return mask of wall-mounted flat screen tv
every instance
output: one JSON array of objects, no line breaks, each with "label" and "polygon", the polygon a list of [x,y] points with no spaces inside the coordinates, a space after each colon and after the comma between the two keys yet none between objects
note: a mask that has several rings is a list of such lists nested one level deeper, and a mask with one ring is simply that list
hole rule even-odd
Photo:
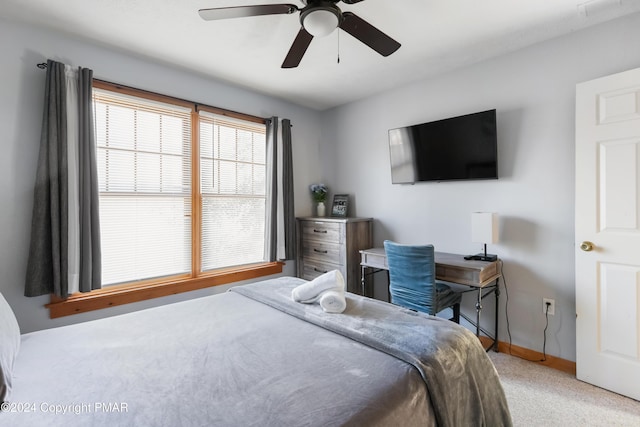
[{"label": "wall-mounted flat screen tv", "polygon": [[497,142],[496,109],[389,130],[389,141],[392,179],[393,184],[432,181],[497,179]]}]

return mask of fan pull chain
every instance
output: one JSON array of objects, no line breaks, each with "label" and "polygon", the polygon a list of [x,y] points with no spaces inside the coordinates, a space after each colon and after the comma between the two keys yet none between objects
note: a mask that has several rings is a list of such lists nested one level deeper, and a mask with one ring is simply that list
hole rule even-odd
[{"label": "fan pull chain", "polygon": [[339,65],[340,61],[340,32],[338,29],[337,34],[337,62]]}]

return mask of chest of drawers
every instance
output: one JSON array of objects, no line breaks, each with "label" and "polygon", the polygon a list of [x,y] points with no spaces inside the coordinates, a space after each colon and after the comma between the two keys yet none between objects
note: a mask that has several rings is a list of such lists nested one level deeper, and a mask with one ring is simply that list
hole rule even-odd
[{"label": "chest of drawers", "polygon": [[347,291],[355,293],[361,293],[360,278],[360,250],[370,248],[372,244],[372,218],[329,218],[307,217],[297,219],[298,248],[297,253],[297,275],[302,279],[311,280],[328,271],[336,269],[343,273],[347,286]]}]

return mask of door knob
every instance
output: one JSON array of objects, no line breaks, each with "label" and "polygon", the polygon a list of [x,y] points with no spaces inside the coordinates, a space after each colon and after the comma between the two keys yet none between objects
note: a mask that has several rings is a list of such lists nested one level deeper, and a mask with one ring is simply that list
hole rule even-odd
[{"label": "door knob", "polygon": [[594,249],[594,245],[592,242],[588,241],[583,241],[580,246],[580,249],[587,252],[590,251],[592,251]]}]

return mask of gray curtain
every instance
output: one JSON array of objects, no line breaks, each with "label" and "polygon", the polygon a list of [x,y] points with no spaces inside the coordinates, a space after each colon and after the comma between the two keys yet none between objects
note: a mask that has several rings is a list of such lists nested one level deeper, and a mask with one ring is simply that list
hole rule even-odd
[{"label": "gray curtain", "polygon": [[[77,209],[81,218],[80,231],[80,268],[81,274],[80,289],[85,292],[101,287],[101,261],[99,235],[97,172],[92,100],[92,70],[78,69],[78,105],[68,105],[64,64],[49,59],[47,66],[43,118],[35,186],[30,246],[25,285],[25,296],[37,296],[52,293],[61,298],[66,298],[69,292],[68,273],[68,263],[69,243],[68,234],[69,208]],[[77,109],[79,126],[78,168],[79,172],[79,206],[70,207],[68,196],[68,146],[67,111],[72,108]]]},{"label": "gray curtain", "polygon": [[100,229],[99,214],[99,188],[97,168],[97,158],[92,95],[93,71],[86,68],[81,68],[78,73],[79,141],[78,151],[79,187],[79,208],[80,234],[79,238],[80,250],[80,263],[79,286],[80,292],[88,292],[92,290],[101,288],[101,278],[102,274],[101,261]]},{"label": "gray curtain", "polygon": [[[293,179],[291,124],[289,119],[282,119],[281,124],[282,141],[278,141],[279,117],[273,117],[267,121],[267,136],[266,140],[267,158],[267,199],[265,251],[268,261],[275,261],[280,258],[289,259],[295,259],[296,246]],[[278,174],[278,149],[280,145],[282,152],[282,164],[280,168],[281,174]],[[278,205],[278,188],[282,190],[282,206]],[[278,230],[278,218],[283,218],[282,222],[284,229]],[[278,247],[284,246],[284,254],[278,255]],[[284,242],[278,242],[279,237],[284,238]]]},{"label": "gray curtain", "polygon": [[266,127],[266,151],[267,155],[266,176],[267,181],[266,196],[266,202],[265,241],[265,256],[268,261],[272,262],[277,260],[277,195],[278,197],[277,161],[278,157],[277,152],[277,139],[279,121],[278,117],[273,117],[267,120]]},{"label": "gray curtain", "polygon": [[285,247],[286,259],[290,260],[295,259],[296,253],[296,231],[294,201],[293,170],[292,150],[291,129],[291,124],[289,119],[283,119],[282,124],[283,176],[284,227],[285,239]]}]

